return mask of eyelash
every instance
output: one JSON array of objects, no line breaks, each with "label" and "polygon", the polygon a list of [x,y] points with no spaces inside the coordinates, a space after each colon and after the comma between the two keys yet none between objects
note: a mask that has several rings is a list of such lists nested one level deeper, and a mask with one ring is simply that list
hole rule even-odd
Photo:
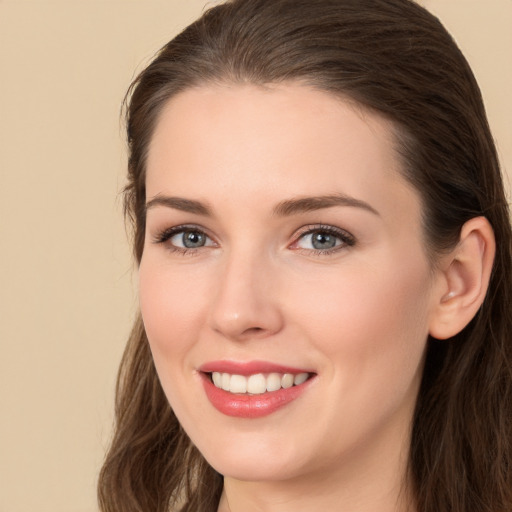
[{"label": "eyelash", "polygon": [[[347,247],[351,247],[355,245],[356,241],[355,237],[345,230],[329,225],[316,224],[303,227],[298,233],[293,243],[289,246],[294,250],[309,253],[313,253],[316,255],[329,255],[337,252]],[[342,242],[331,249],[306,249],[298,247],[294,248],[291,246],[299,244],[297,243],[306,236],[316,233],[321,233],[334,236]],[[174,236],[181,233],[192,232],[199,233],[212,240],[204,230],[196,226],[190,225],[180,225],[160,231],[154,238],[153,242],[159,244],[165,244]],[[179,247],[168,243],[168,250],[174,253],[178,253],[184,255],[197,254],[197,251],[205,246],[194,248]]]},{"label": "eyelash", "polygon": [[[201,234],[210,239],[211,239],[204,230],[196,226],[192,225],[180,225],[170,228],[166,229],[157,234],[154,239],[154,242],[158,244],[164,244],[170,240],[174,236],[181,233],[192,232]],[[171,244],[167,244],[168,248],[172,253],[187,254],[196,254],[198,249],[204,248],[204,246],[196,248],[179,247]]]},{"label": "eyelash", "polygon": [[306,226],[300,230],[295,238],[295,240],[291,245],[297,245],[301,239],[308,235],[316,233],[320,233],[334,236],[341,241],[341,243],[332,248],[326,249],[306,249],[298,247],[293,250],[309,253],[313,253],[316,255],[331,255],[345,248],[355,246],[356,240],[354,236],[345,230],[329,225],[317,224]]}]

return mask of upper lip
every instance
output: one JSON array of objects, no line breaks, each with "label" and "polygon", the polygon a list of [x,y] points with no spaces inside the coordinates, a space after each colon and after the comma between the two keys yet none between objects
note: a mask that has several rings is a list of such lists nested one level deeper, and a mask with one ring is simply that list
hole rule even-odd
[{"label": "upper lip", "polygon": [[242,361],[220,360],[205,363],[199,367],[199,371],[206,373],[219,372],[247,376],[259,373],[287,373],[291,374],[312,373],[307,369],[296,368],[270,362],[254,360],[255,361]]}]

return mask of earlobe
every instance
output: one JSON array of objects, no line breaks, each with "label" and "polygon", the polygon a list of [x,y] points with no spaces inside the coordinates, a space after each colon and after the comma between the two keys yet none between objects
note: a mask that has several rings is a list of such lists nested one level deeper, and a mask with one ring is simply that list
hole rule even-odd
[{"label": "earlobe", "polygon": [[478,311],[485,298],[489,284],[495,252],[495,239],[493,230],[486,217],[476,217],[466,222],[462,228],[459,242],[451,253],[442,257],[442,267],[439,271],[439,283],[437,296],[434,296],[434,306],[430,320],[429,329],[430,335],[438,339],[447,339],[459,333],[472,319]]}]

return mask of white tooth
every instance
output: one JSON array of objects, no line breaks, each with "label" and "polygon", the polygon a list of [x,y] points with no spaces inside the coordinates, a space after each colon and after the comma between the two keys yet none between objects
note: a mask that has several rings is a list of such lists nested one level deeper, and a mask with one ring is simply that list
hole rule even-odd
[{"label": "white tooth", "polygon": [[266,390],[266,377],[262,374],[255,374],[250,376],[247,380],[247,392],[253,394],[263,394]]},{"label": "white tooth", "polygon": [[230,383],[231,375],[227,373],[223,373],[221,374],[222,376],[221,385],[222,389],[226,391],[230,391]]},{"label": "white tooth", "polygon": [[270,374],[269,374],[266,380],[266,388],[268,392],[280,390],[281,386],[281,375],[277,373],[272,373]]},{"label": "white tooth", "polygon": [[212,378],[213,382],[216,387],[221,388],[222,386],[222,376],[220,372],[213,372],[212,374]]},{"label": "white tooth", "polygon": [[237,375],[233,375],[231,376],[230,385],[230,392],[233,393],[246,393],[247,389],[247,379],[245,376]]},{"label": "white tooth", "polygon": [[308,378],[308,373],[301,373],[294,376],[294,385],[299,385],[305,382]]},{"label": "white tooth", "polygon": [[284,374],[281,380],[281,386],[285,389],[292,387],[294,382],[294,376],[291,374]]}]

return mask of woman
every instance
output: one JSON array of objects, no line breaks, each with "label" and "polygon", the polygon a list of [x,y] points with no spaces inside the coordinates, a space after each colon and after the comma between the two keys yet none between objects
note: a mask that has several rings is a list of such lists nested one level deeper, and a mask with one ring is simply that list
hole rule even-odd
[{"label": "woman", "polygon": [[125,206],[134,227],[134,251],[139,267],[141,318],[137,319],[122,362],[117,389],[116,432],[98,483],[102,511],[371,510],[433,512],[507,511],[512,509],[511,434],[511,231],[499,166],[477,84],[463,56],[437,19],[410,0],[236,0],[214,7],[163,48],[132,85],[128,108],[129,174]]}]

